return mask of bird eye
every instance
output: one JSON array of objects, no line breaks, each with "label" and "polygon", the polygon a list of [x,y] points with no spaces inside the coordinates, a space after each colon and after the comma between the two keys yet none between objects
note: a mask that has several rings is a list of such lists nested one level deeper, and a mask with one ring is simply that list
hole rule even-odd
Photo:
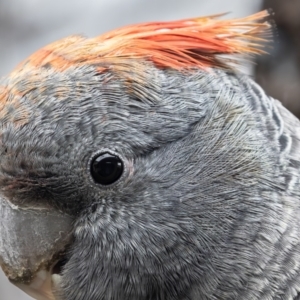
[{"label": "bird eye", "polygon": [[109,185],[117,181],[121,176],[123,172],[124,168],[122,160],[119,157],[108,152],[103,152],[105,153],[101,153],[95,157],[93,159],[91,163],[91,174],[95,182],[104,185]]}]

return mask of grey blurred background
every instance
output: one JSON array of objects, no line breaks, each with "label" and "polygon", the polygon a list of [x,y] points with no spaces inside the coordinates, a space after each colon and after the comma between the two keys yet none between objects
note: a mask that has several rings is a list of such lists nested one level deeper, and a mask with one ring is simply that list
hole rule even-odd
[{"label": "grey blurred background", "polygon": [[[257,60],[257,65],[253,65],[248,68],[248,72],[272,95],[283,100],[284,104],[293,109],[297,115],[300,110],[300,36],[300,0],[212,0],[208,1],[198,0],[80,0],[0,0],[0,76],[4,75],[30,54],[41,47],[60,38],[73,34],[83,34],[89,36],[95,36],[114,28],[133,23],[160,20],[171,20],[225,12],[231,12],[230,17],[242,17],[258,11],[263,7],[269,8],[273,7],[275,13],[274,19],[278,24],[275,36],[275,42],[270,49],[270,55],[264,55]],[[9,283],[0,270],[0,300],[25,300],[31,299]]]},{"label": "grey blurred background", "polygon": [[255,80],[272,96],[278,99],[299,118],[300,116],[300,0],[264,0],[261,8],[271,8],[274,13],[273,19],[275,23],[274,40],[270,48],[269,55],[265,55],[258,58],[255,70]]}]

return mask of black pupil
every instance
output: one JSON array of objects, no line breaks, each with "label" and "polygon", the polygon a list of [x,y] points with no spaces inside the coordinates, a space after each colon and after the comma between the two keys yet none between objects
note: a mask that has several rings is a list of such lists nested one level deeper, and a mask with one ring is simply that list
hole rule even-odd
[{"label": "black pupil", "polygon": [[99,155],[93,159],[91,166],[91,172],[92,176],[95,181],[95,182],[99,183],[103,185],[108,185],[113,183],[118,180],[121,176],[123,172],[123,164],[121,160],[118,156],[106,152]]}]

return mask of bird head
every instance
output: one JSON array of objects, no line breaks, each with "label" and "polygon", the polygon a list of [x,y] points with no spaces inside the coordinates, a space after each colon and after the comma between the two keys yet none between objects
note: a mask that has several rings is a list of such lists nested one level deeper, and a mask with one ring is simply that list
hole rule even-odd
[{"label": "bird head", "polygon": [[[220,20],[215,16],[168,22],[146,23],[125,27],[91,39],[78,36],[69,37],[42,48],[27,59],[0,82],[0,154],[0,184],[1,200],[0,259],[2,267],[11,281],[38,299],[180,299],[189,292],[204,295],[226,275],[234,269],[234,265],[225,254],[235,222],[243,210],[245,218],[260,206],[256,199],[240,202],[253,193],[253,187],[264,178],[266,173],[272,173],[272,157],[257,126],[257,118],[246,101],[245,87],[234,68],[235,55],[259,53],[260,34],[270,26],[262,21],[267,15],[265,11],[252,16],[236,20]],[[238,249],[230,249],[243,259],[247,255]],[[226,256],[228,266],[222,267],[221,262]]]}]

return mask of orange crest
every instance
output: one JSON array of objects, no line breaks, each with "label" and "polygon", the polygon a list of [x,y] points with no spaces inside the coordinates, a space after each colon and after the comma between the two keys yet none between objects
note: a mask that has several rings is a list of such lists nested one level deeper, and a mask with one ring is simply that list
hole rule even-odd
[{"label": "orange crest", "polygon": [[129,60],[133,63],[137,60],[142,59],[153,62],[157,67],[179,69],[193,67],[198,67],[202,68],[214,66],[219,67],[229,67],[232,60],[220,59],[219,55],[242,54],[255,54],[263,53],[262,42],[270,30],[270,25],[265,19],[270,15],[266,10],[245,18],[229,20],[218,20],[219,15],[168,22],[160,22],[144,23],[125,27],[111,31],[98,37],[89,39],[79,36],[72,36],[48,45],[35,53],[19,66],[17,72],[44,66],[51,67],[58,71],[63,71],[71,67],[83,65],[96,65],[99,71],[111,68],[124,71]]}]

